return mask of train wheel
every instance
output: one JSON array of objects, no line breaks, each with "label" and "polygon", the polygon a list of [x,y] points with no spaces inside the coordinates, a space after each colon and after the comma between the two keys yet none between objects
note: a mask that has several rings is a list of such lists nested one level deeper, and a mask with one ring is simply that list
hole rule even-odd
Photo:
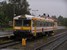
[{"label": "train wheel", "polygon": [[47,31],[46,33],[45,31],[45,35],[48,36],[49,36]]},{"label": "train wheel", "polygon": [[54,32],[53,31],[49,31],[48,35],[49,33],[49,36],[53,36],[54,34]]},{"label": "train wheel", "polygon": [[52,31],[48,31],[48,33],[47,31],[45,35],[48,36],[52,36]]},{"label": "train wheel", "polygon": [[14,40],[16,40],[17,41],[22,39],[21,34],[20,36],[19,32],[14,32]]},{"label": "train wheel", "polygon": [[50,36],[48,34],[45,36]]},{"label": "train wheel", "polygon": [[53,30],[51,35],[53,36],[54,35],[54,31]]}]

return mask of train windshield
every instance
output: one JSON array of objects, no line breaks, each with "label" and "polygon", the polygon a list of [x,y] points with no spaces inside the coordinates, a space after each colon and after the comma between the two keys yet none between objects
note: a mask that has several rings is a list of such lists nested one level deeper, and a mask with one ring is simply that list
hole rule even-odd
[{"label": "train windshield", "polygon": [[31,26],[31,20],[23,20],[23,26]]},{"label": "train windshield", "polygon": [[15,20],[15,26],[31,26],[31,20]]},{"label": "train windshield", "polygon": [[15,20],[15,26],[22,26],[22,20]]}]

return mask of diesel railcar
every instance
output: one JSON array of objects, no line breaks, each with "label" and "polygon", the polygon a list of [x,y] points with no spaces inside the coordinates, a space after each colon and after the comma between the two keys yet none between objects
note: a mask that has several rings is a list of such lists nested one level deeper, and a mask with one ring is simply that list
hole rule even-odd
[{"label": "diesel railcar", "polygon": [[18,38],[19,36],[20,38],[25,37],[35,36],[42,35],[52,35],[53,32],[56,28],[57,30],[57,22],[53,19],[48,17],[44,18],[45,17],[39,17],[28,15],[22,15],[24,16],[20,15],[13,18],[13,27],[14,33],[13,31],[14,35]]}]

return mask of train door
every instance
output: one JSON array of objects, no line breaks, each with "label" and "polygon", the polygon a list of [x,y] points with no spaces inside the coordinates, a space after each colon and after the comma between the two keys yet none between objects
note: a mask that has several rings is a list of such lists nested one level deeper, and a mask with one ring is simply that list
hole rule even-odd
[{"label": "train door", "polygon": [[33,36],[36,36],[36,21],[34,20],[32,20],[32,30]]}]

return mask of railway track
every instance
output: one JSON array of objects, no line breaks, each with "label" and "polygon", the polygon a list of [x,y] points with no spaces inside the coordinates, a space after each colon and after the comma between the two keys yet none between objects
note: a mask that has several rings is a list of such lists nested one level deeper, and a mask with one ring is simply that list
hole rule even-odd
[{"label": "railway track", "polygon": [[[39,38],[34,40],[33,42],[29,42],[28,40],[27,43],[26,47],[24,47],[21,45],[21,42],[18,41],[16,42],[16,41],[10,42],[5,44],[6,44],[0,45],[0,49],[3,49],[3,48],[10,48],[10,49],[14,49],[12,48],[13,45],[15,47],[19,49],[22,49],[22,50],[41,50],[45,48],[46,49],[47,46],[49,46],[52,43],[55,42],[56,40],[61,39],[62,37],[63,39],[67,38],[66,36],[67,34],[66,33],[67,31],[62,33],[56,34],[53,36],[47,38],[47,41],[45,39],[42,38],[40,39]],[[62,42],[59,44],[58,45],[55,45],[55,47],[53,45],[54,49],[56,48],[57,46],[60,45],[61,43],[65,42],[61,40]],[[65,38],[63,38],[64,36]],[[46,41],[46,43],[44,41]],[[33,45],[32,43],[34,43]],[[30,45],[32,45],[31,47]],[[18,48],[18,46],[20,47]],[[19,45],[16,45],[19,44]],[[50,47],[49,50],[50,50]],[[38,41],[40,41],[38,42]],[[42,43],[40,44],[40,43]],[[44,40],[44,41],[43,41]],[[58,42],[57,42],[58,43]],[[54,44],[55,44],[55,43]],[[17,47],[16,46],[17,46]]]},{"label": "railway track", "polygon": [[8,46],[12,46],[20,43],[20,41],[11,41],[0,45],[0,49],[7,48]]},{"label": "railway track", "polygon": [[[20,49],[20,50],[42,50],[42,46],[44,48],[44,45],[46,47],[50,45],[50,47],[52,47],[52,45],[53,45],[54,48],[55,48],[66,40],[63,41],[61,40],[63,42],[59,43],[60,41],[59,42],[56,42],[56,43],[59,43],[58,45],[55,45],[55,43],[54,42],[60,39],[62,39],[62,38],[64,39],[67,38],[66,35],[67,35],[66,33],[67,31],[66,32],[60,33],[55,35],[47,38],[47,41],[45,39],[42,38],[40,39],[39,38],[34,40],[33,42],[31,41],[29,42],[29,41],[27,41],[27,45],[24,47],[21,45],[21,43],[17,45],[15,45],[11,47],[12,46],[8,47],[7,49],[9,48],[12,49],[15,48],[19,50]],[[53,43],[52,45],[49,44]],[[64,38],[64,37],[66,37]],[[49,49],[50,50],[50,48]],[[46,42],[45,41],[46,41]],[[54,45],[53,44],[54,44]],[[54,46],[55,45],[55,46]],[[53,48],[52,49],[53,49]]]},{"label": "railway track", "polygon": [[[67,40],[67,35],[66,32],[63,33],[61,35],[60,34],[58,35],[57,38],[55,38],[54,40],[52,40],[50,42],[47,43],[42,45],[41,46],[37,47],[34,50],[53,50]],[[56,36],[56,35],[55,35]],[[59,35],[60,35],[60,36]]]},{"label": "railway track", "polygon": [[9,37],[11,38],[7,37],[1,37],[0,40],[0,49],[7,48],[8,46],[12,46],[17,44],[21,42],[19,41],[15,41],[13,36]]}]

